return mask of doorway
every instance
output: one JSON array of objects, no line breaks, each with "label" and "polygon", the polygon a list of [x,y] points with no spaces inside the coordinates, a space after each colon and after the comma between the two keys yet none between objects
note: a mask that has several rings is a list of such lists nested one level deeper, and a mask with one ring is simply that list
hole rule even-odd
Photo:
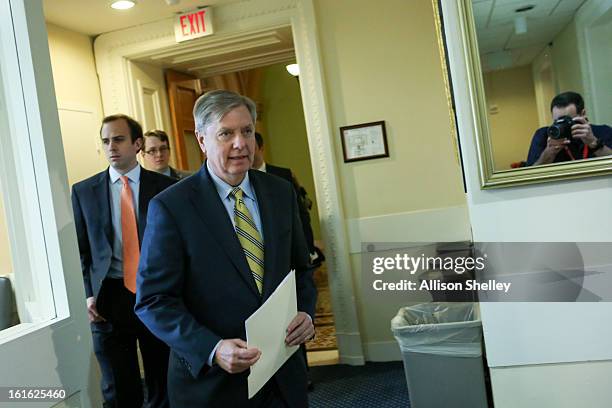
[{"label": "doorway", "polygon": [[[314,237],[316,248],[323,254],[325,246],[320,230],[311,159],[301,97],[299,78],[289,74],[286,68],[288,62],[295,61],[287,61],[246,70],[199,78],[194,75],[169,69],[164,70],[168,95],[176,155],[176,165],[182,170],[194,172],[199,169],[204,159],[196,142],[194,132],[195,126],[192,114],[194,103],[198,96],[210,90],[221,89],[230,90],[250,97],[257,104],[258,114],[256,129],[263,139],[264,162],[267,168],[274,166],[290,170],[296,186],[296,194],[303,193],[300,197],[310,216],[302,219],[302,223],[307,222],[311,231],[307,234]],[[315,321],[317,332],[316,338],[308,344],[309,358],[312,364],[338,362],[337,341],[335,335],[334,318],[328,281],[327,266],[323,261],[314,272],[315,283],[319,292]],[[314,258],[317,251],[312,250]]]},{"label": "doorway", "polygon": [[157,22],[101,35],[95,40],[94,47],[105,112],[127,112],[143,122],[144,127],[170,128],[170,114],[162,110],[152,109],[153,117],[145,118],[143,106],[168,106],[165,84],[150,80],[150,75],[141,79],[133,67],[139,63],[154,66],[160,70],[169,67],[202,77],[218,75],[294,60],[300,64],[300,91],[307,134],[308,148],[313,159],[311,167],[316,201],[325,204],[318,207],[318,217],[327,260],[328,281],[340,362],[350,364],[364,364],[364,358],[353,292],[354,285],[347,247],[346,229],[339,189],[333,138],[327,110],[316,30],[314,7],[311,0],[279,0],[274,2],[256,0],[248,2],[232,3],[217,7],[215,14],[220,16],[218,34],[178,45],[174,39],[172,18]]},{"label": "doorway", "polygon": [[171,149],[174,153],[175,167],[184,171],[194,172],[198,170],[205,159],[204,155],[199,146],[195,134],[195,124],[192,112],[193,107],[198,96],[204,93],[202,87],[202,81],[195,76],[176,71],[172,69],[165,69],[164,73],[169,99],[169,107],[172,124],[172,128],[169,134],[173,135],[170,141]]}]

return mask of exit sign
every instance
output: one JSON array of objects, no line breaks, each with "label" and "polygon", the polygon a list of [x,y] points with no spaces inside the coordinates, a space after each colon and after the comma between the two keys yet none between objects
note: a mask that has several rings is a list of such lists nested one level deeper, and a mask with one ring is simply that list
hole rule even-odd
[{"label": "exit sign", "polygon": [[194,39],[213,34],[212,17],[212,10],[209,6],[205,8],[196,10],[178,15],[175,21],[175,34],[176,42],[181,42]]}]

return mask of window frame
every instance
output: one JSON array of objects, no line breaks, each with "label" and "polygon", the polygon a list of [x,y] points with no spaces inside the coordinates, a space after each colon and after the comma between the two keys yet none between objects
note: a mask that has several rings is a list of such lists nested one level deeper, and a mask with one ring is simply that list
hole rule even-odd
[{"label": "window frame", "polygon": [[[74,233],[65,229],[73,224],[70,208],[66,171],[51,73],[47,43],[41,44],[38,40],[43,33],[46,41],[46,26],[32,23],[39,20],[40,4],[31,5],[21,1],[8,1],[0,3],[0,147],[0,192],[3,196],[12,262],[15,297],[20,320],[27,321],[0,332],[0,345],[70,317],[70,313],[62,255],[68,251],[60,243],[62,233]],[[25,18],[31,7],[33,14],[32,18]]]}]

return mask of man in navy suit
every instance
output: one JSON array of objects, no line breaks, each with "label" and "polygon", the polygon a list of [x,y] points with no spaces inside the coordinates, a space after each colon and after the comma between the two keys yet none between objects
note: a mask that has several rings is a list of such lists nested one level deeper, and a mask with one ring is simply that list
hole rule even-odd
[{"label": "man in navy suit", "polygon": [[135,120],[125,115],[115,115],[104,118],[100,132],[103,148],[110,165],[108,169],[74,185],[71,193],[87,302],[88,313],[92,331],[94,348],[102,373],[102,390],[106,407],[132,408],[143,406],[143,391],[137,354],[137,340],[142,355],[147,389],[147,407],[168,407],[166,382],[169,348],[162,342],[153,336],[134,314],[135,292],[136,287],[135,280],[139,254],[139,248],[146,225],[146,218],[149,201],[158,193],[175,182],[170,178],[141,168],[135,158],[143,143],[142,127]]},{"label": "man in navy suit", "polygon": [[168,377],[168,390],[171,406],[200,408],[207,407],[304,407],[308,406],[306,386],[306,366],[302,353],[295,353],[252,399],[248,400],[247,381],[249,369],[260,358],[260,351],[246,345],[244,321],[264,303],[292,268],[296,270],[298,313],[287,329],[286,344],[300,345],[314,336],[313,318],[316,300],[316,291],[298,212],[296,197],[292,185],[284,180],[250,169],[253,160],[254,144],[255,105],[250,99],[228,91],[212,91],[199,98],[194,107],[197,140],[208,158],[199,172],[163,192],[151,201],[138,274],[136,313],[149,329],[171,347]]}]

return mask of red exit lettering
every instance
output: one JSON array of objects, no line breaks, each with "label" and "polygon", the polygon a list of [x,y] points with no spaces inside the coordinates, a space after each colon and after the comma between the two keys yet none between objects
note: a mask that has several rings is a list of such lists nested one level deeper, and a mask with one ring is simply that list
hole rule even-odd
[{"label": "red exit lettering", "polygon": [[183,36],[187,36],[188,35],[185,30],[186,28],[185,20],[187,16],[181,16],[180,18],[180,22]]},{"label": "red exit lettering", "polygon": [[[201,10],[196,13],[185,15],[180,17],[180,23],[183,36],[187,36],[202,33],[206,31],[205,22],[205,10]],[[188,20],[189,24],[186,24]]]}]

